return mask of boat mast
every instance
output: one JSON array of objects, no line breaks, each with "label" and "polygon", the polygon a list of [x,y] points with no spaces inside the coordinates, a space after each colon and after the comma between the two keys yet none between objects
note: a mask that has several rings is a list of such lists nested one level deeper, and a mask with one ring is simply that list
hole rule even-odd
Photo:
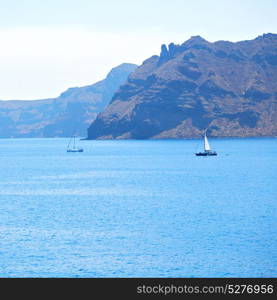
[{"label": "boat mast", "polygon": [[211,151],[211,150],[207,137],[206,132],[205,130],[204,141],[204,149],[206,152]]},{"label": "boat mast", "polygon": [[69,142],[67,148],[68,150],[69,148],[71,143],[72,137],[72,135],[69,140]]}]

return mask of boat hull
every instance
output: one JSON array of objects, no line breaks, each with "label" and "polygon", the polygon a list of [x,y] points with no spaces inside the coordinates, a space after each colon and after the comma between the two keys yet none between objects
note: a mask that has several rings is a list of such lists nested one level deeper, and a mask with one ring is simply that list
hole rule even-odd
[{"label": "boat hull", "polygon": [[81,149],[68,149],[67,152],[82,152],[85,150]]},{"label": "boat hull", "polygon": [[196,156],[217,156],[217,153],[215,152],[198,152],[200,153],[195,153]]}]

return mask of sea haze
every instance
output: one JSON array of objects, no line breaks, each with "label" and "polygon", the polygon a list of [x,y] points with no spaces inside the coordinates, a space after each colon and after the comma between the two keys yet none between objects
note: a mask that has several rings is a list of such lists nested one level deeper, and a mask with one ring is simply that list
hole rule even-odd
[{"label": "sea haze", "polygon": [[277,245],[276,236],[277,218],[276,185],[277,163],[277,138],[254,139],[210,139],[211,146],[219,153],[218,157],[196,157],[193,153],[202,149],[202,140],[79,141],[78,145],[84,148],[84,153],[66,153],[67,139],[0,139],[0,277],[277,277]]}]

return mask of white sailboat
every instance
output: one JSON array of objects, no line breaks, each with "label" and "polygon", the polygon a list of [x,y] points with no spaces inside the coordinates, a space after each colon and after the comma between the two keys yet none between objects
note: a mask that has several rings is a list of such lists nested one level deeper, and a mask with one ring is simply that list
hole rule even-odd
[{"label": "white sailboat", "polygon": [[67,152],[82,152],[84,151],[83,148],[77,148],[76,145],[75,140],[75,136],[73,136],[73,147],[70,147],[72,140],[72,136],[68,144],[67,148]]},{"label": "white sailboat", "polygon": [[211,150],[210,143],[209,145],[208,139],[206,134],[206,130],[204,136],[204,152],[199,152],[194,154],[197,156],[215,156],[218,154],[215,151]]}]

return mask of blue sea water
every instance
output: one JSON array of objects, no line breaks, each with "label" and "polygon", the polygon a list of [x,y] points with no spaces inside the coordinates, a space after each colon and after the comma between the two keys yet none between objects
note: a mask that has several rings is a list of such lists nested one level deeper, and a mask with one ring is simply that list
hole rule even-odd
[{"label": "blue sea water", "polygon": [[216,157],[196,157],[193,153],[203,147],[201,140],[116,141],[81,141],[77,143],[85,149],[85,153],[66,153],[67,139],[0,139],[0,277],[277,277],[277,138],[264,138],[260,139],[210,139],[211,144],[220,154]]}]

